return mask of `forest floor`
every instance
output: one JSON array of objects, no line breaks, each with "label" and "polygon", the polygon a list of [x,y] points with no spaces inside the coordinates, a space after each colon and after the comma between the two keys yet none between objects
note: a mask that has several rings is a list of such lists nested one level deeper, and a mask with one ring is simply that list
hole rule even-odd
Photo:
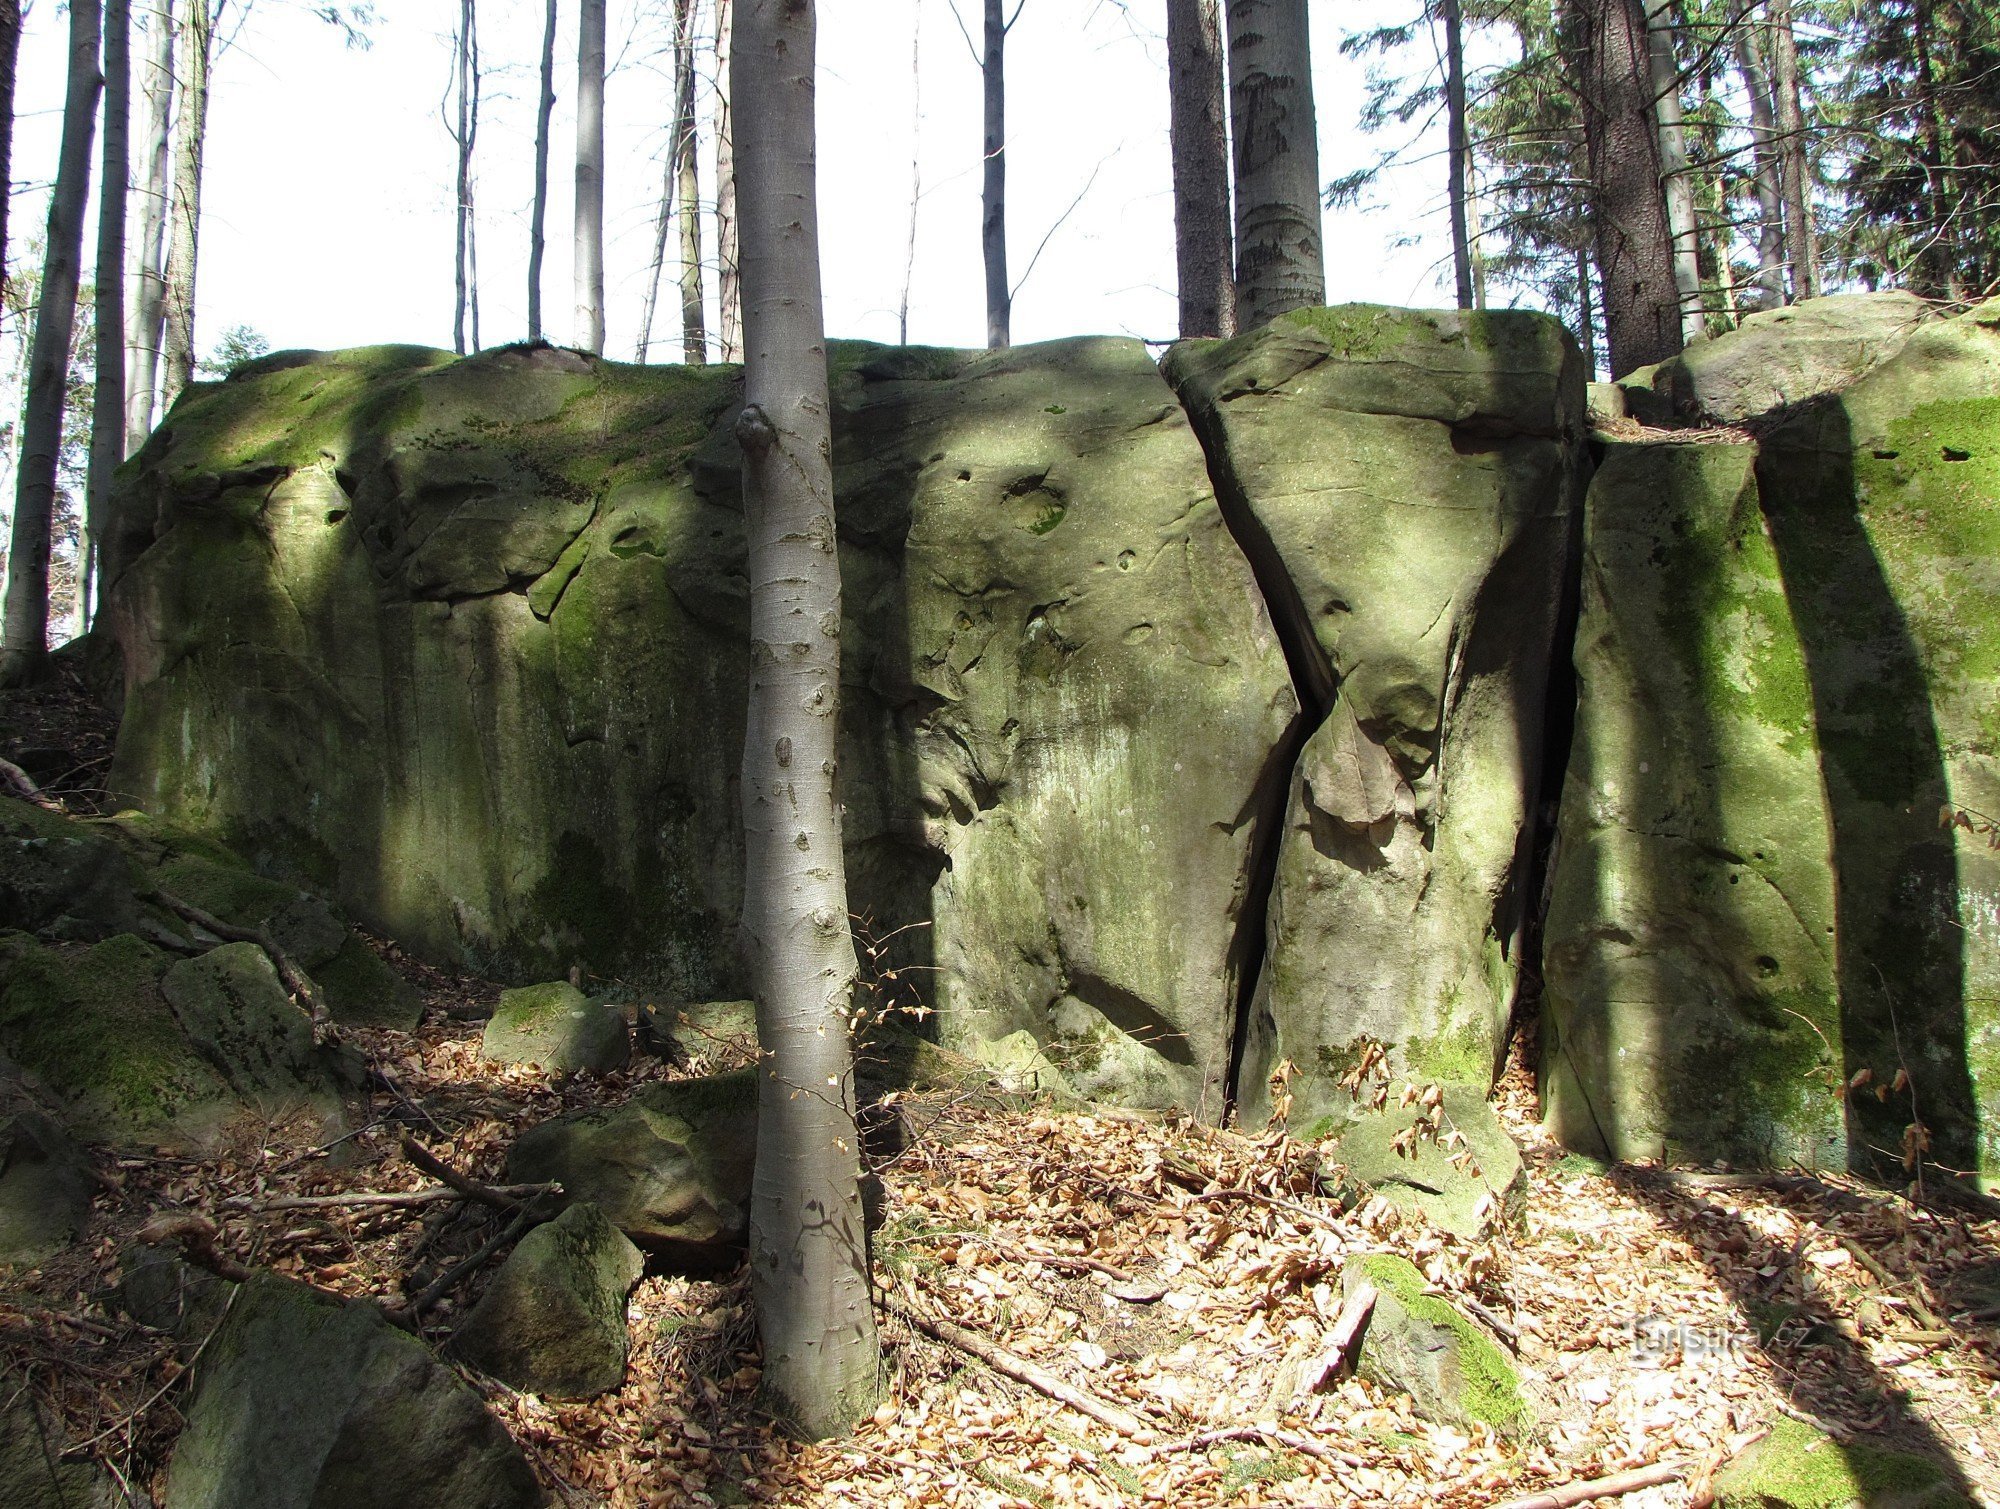
[{"label": "forest floor", "polygon": [[[1586,1162],[1552,1144],[1537,1118],[1528,1044],[1520,1045],[1495,1099],[1526,1160],[1525,1218],[1471,1243],[1410,1220],[1377,1198],[1349,1210],[1320,1193],[1315,1149],[1276,1130],[1256,1136],[1120,1111],[1067,1107],[978,1087],[909,1097],[897,1107],[904,1146],[880,1166],[874,1246],[887,1383],[883,1406],[847,1441],[808,1445],[785,1439],[759,1411],[757,1338],[743,1274],[645,1277],[630,1300],[630,1356],[623,1388],[585,1404],[547,1403],[466,1374],[512,1431],[559,1505],[1056,1505],[1429,1504],[1468,1509],[1657,1463],[1681,1468],[1678,1480],[1619,1500],[1638,1509],[1705,1503],[1709,1477],[1783,1415],[1949,1459],[1986,1504],[2000,1506],[2000,1228],[1991,1210],[1803,1171],[1773,1177]],[[200,1359],[120,1312],[114,1291],[139,1229],[163,1211],[194,1212],[218,1222],[220,1252],[339,1292],[397,1303],[493,1231],[485,1207],[461,1205],[444,1221],[394,1207],[269,1208],[286,1197],[417,1188],[432,1181],[402,1154],[405,1134],[475,1179],[498,1181],[507,1145],[532,1122],[625,1095],[637,1082],[734,1066],[636,1056],[628,1073],[563,1081],[482,1060],[478,1035],[500,987],[429,968],[382,946],[428,1000],[418,1031],[347,1033],[403,1090],[365,1105],[338,1141],[314,1125],[251,1124],[196,1154],[107,1149],[88,1239],[38,1269],[0,1282],[0,1401],[25,1387],[63,1419],[75,1451],[100,1458],[143,1504],[157,1493]],[[1325,1343],[1348,1254],[1398,1251],[1476,1314],[1539,1384],[1545,1426],[1525,1442],[1428,1423],[1403,1398],[1351,1377],[1298,1399],[1280,1381]],[[911,1315],[955,1321],[1139,1421],[1126,1436],[914,1328]],[[493,1272],[489,1262],[424,1315],[426,1335],[441,1342]]]}]

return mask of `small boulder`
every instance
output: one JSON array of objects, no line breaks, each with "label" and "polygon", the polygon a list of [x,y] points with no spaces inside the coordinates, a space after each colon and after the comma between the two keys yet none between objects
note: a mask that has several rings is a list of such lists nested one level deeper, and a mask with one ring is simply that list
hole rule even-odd
[{"label": "small boulder", "polygon": [[134,894],[140,883],[133,863],[113,840],[83,823],[11,797],[0,796],[0,927],[92,941],[134,927],[140,915]]},{"label": "small boulder", "polygon": [[88,1157],[60,1125],[38,1112],[26,1110],[0,1123],[0,1265],[32,1266],[46,1260],[80,1237],[88,1221],[94,1182]]},{"label": "small boulder", "polygon": [[594,1203],[580,1202],[524,1237],[456,1332],[450,1348],[461,1360],[518,1390],[559,1399],[585,1399],[617,1388],[623,1379],[627,1351],[626,1298],[644,1270],[641,1254]]},{"label": "small boulder", "polygon": [[10,1401],[0,1407],[0,1503],[11,1509],[110,1509],[123,1501],[108,1476],[95,1461],[60,1459],[65,1444],[60,1426],[43,1414],[25,1392],[9,1389]]},{"label": "small boulder", "polygon": [[630,1034],[623,1006],[589,998],[565,981],[504,990],[494,1016],[487,1022],[482,1041],[482,1055],[495,1062],[532,1065],[561,1076],[586,1071],[600,1074],[623,1068],[630,1058]]},{"label": "small boulder", "polygon": [[267,955],[255,943],[230,943],[172,965],[161,979],[161,990],[192,1045],[242,1094],[270,1105],[294,1103],[311,1095],[320,1080],[309,1017],[288,997]]},{"label": "small boulder", "polygon": [[541,1503],[541,1494],[520,1449],[472,1391],[415,1339],[393,1328],[376,1306],[347,1304],[264,1273],[242,1285],[227,1316],[204,1350],[197,1387],[167,1475],[166,1509],[299,1509],[335,1505],[345,1509],[518,1509]]},{"label": "small boulder", "polygon": [[1343,1265],[1343,1294],[1351,1295],[1364,1281],[1376,1287],[1377,1298],[1363,1338],[1358,1365],[1359,1374],[1382,1386],[1409,1394],[1419,1416],[1463,1428],[1477,1421],[1509,1437],[1527,1433],[1536,1417],[1516,1368],[1484,1331],[1441,1296],[1429,1294],[1422,1274],[1404,1257],[1380,1253],[1356,1256]]},{"label": "small boulder", "polygon": [[338,1024],[414,1031],[422,1017],[423,998],[414,986],[376,954],[361,937],[350,932],[335,955],[309,972],[325,994],[330,1015]]},{"label": "small boulder", "polygon": [[620,1105],[556,1117],[525,1132],[510,1150],[505,1171],[510,1182],[559,1181],[571,1201],[591,1201],[640,1248],[686,1267],[711,1268],[731,1263],[747,1232],[747,1210],[755,1153],[757,1088],[754,1070],[647,1085]]},{"label": "small boulder", "polygon": [[1343,1169],[1339,1182],[1352,1194],[1375,1193],[1463,1239],[1478,1239],[1496,1224],[1520,1215],[1526,1184],[1521,1155],[1481,1089],[1474,1084],[1442,1085],[1440,1137],[1404,1137],[1419,1116],[1419,1106],[1390,1106],[1343,1123],[1335,1119],[1315,1127],[1315,1137],[1331,1139],[1322,1149],[1322,1159]]},{"label": "small boulder", "polygon": [[646,1007],[641,1013],[650,1050],[681,1063],[699,1057],[714,1066],[738,1067],[754,1061],[757,1050],[755,1002],[748,1000],[723,1000]]},{"label": "small boulder", "polygon": [[1863,1437],[1843,1446],[1809,1424],[1780,1416],[1768,1436],[1745,1451],[1716,1477],[1713,1487],[1716,1509],[1958,1509],[1971,1503],[1955,1473],[1929,1458],[1869,1444]]}]

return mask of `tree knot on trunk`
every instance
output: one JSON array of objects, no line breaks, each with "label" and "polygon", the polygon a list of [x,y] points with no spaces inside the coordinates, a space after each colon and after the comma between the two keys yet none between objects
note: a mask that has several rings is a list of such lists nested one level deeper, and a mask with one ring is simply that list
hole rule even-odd
[{"label": "tree knot on trunk", "polygon": [[735,437],[746,454],[760,456],[770,450],[777,438],[777,431],[760,405],[750,404],[744,408],[735,425]]}]

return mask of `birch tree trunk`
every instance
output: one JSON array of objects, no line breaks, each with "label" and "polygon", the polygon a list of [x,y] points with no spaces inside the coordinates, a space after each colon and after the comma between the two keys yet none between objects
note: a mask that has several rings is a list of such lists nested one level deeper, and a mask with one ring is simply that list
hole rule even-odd
[{"label": "birch tree trunk", "polygon": [[694,0],[676,0],[675,30],[676,120],[673,158],[678,200],[683,362],[689,365],[705,365],[707,360],[701,254],[694,59]]},{"label": "birch tree trunk", "polygon": [[1752,177],[1758,209],[1758,272],[1755,282],[1761,308],[1780,308],[1785,301],[1785,240],[1783,200],[1770,84],[1758,38],[1758,25],[1748,9],[1735,35],[1738,64],[1748,102],[1752,148]]},{"label": "birch tree trunk", "polygon": [[181,102],[174,162],[169,251],[165,279],[162,359],[165,371],[159,411],[164,415],[193,378],[194,326],[202,170],[213,41],[212,0],[188,0],[180,49]]},{"label": "birch tree trunk", "polygon": [[1671,0],[1648,0],[1646,13],[1647,51],[1667,225],[1671,244],[1672,274],[1677,294],[1682,341],[1688,344],[1706,337],[1699,263],[1699,230],[1692,174],[1689,170],[1678,64],[1674,49]]},{"label": "birch tree trunk", "polygon": [[604,153],[603,96],[605,77],[605,0],[580,0],[574,226],[575,345],[602,356],[605,338],[603,236],[603,175]]},{"label": "birch tree trunk", "polygon": [[1219,0],[1167,0],[1167,17],[1171,153],[1173,174],[1180,336],[1233,336],[1235,329],[1235,288],[1231,256],[1230,189]]},{"label": "birch tree trunk", "polygon": [[988,347],[1001,350],[1010,345],[1011,296],[1007,270],[1005,194],[1005,104],[1004,49],[1008,26],[1003,16],[1004,0],[985,0],[982,61],[983,121],[982,246],[984,265]]},{"label": "birch tree trunk", "polygon": [[127,344],[125,455],[137,453],[151,432],[155,392],[159,376],[164,306],[164,261],[169,202],[169,132],[173,91],[173,37],[172,0],[159,0],[148,18],[147,55],[144,67],[145,131],[141,148],[142,177],[139,184],[138,244],[130,281]]},{"label": "birch tree trunk", "polygon": [[760,1051],[757,1150],[750,1213],[749,1264],[762,1341],[764,1390],[779,1416],[812,1437],[843,1433],[874,1408],[879,1388],[879,1356],[867,1263],[847,1022],[854,979],[835,766],[839,687],[840,579],[832,501],[829,424],[814,178],[814,18],[811,0],[741,0],[732,63],[742,230],[746,405],[739,420],[750,590],[751,669],[742,776],[746,861],[743,939],[755,987]]},{"label": "birch tree trunk", "polygon": [[554,84],[555,45],[559,0],[547,0],[542,50],[534,166],[534,195],[531,216],[531,238],[528,271],[528,338],[532,343],[543,339],[541,299],[543,262],[545,253],[551,118],[555,101]]},{"label": "birch tree trunk", "polygon": [[98,70],[102,19],[101,0],[69,0],[70,56],[57,171],[51,194],[44,262],[31,347],[4,607],[4,636],[0,638],[0,686],[18,687],[40,679],[47,665],[49,563],[63,413],[79,283],[83,222],[89,187],[97,101],[102,82]]},{"label": "birch tree trunk", "polygon": [[95,340],[91,437],[86,486],[85,528],[78,580],[77,615],[79,632],[88,629],[95,616],[102,542],[112,475],[125,456],[125,261],[127,196],[129,184],[130,36],[130,0],[106,0],[103,16],[103,136],[99,188],[94,317]]},{"label": "birch tree trunk", "polygon": [[1235,162],[1238,321],[1243,329],[1260,325],[1288,310],[1324,304],[1326,296],[1320,209],[1321,199],[1307,22],[1306,0],[1228,0],[1228,61]]},{"label": "birch tree trunk", "polygon": [[718,331],[721,361],[731,363],[742,361],[743,349],[735,170],[733,158],[732,69],[733,0],[715,0],[715,39],[717,74],[715,117],[718,267]]},{"label": "birch tree trunk", "polygon": [[1652,98],[1646,24],[1636,0],[1587,0],[1578,7],[1582,49],[1582,97],[1586,153],[1609,369],[1614,378],[1678,353],[1683,343]]},{"label": "birch tree trunk", "polygon": [[1817,241],[1810,200],[1810,161],[1805,136],[1801,83],[1793,35],[1789,0],[1769,0],[1767,7],[1772,43],[1774,101],[1782,182],[1787,214],[1787,248],[1790,256],[1794,299],[1808,299],[1818,294]]}]

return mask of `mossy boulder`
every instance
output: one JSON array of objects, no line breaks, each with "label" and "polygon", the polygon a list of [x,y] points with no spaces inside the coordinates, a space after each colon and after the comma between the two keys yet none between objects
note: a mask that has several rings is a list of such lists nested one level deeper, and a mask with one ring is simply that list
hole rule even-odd
[{"label": "mossy boulder", "polygon": [[1785,1416],[1775,1420],[1770,1433],[1718,1473],[1713,1486],[1716,1509],[1966,1509],[1972,1502],[1958,1473],[1927,1457],[1887,1448],[1861,1438],[1844,1445],[1812,1426]]},{"label": "mossy boulder", "polygon": [[59,1124],[38,1112],[26,1109],[0,1122],[0,1266],[33,1266],[60,1252],[82,1235],[89,1219],[95,1182],[89,1157]]},{"label": "mossy boulder", "polygon": [[1526,1180],[1521,1154],[1487,1097],[1486,1085],[1438,1085],[1441,1116],[1436,1135],[1411,1135],[1423,1107],[1419,1100],[1402,1106],[1399,1095],[1380,1111],[1361,1112],[1346,1120],[1328,1118],[1305,1134],[1321,1141],[1322,1166],[1338,1173],[1338,1187],[1353,1198],[1372,1193],[1463,1239],[1477,1239],[1501,1223],[1519,1218],[1524,1209]]},{"label": "mossy boulder", "polygon": [[518,1390],[559,1399],[584,1399],[618,1388],[623,1378],[627,1351],[626,1298],[644,1270],[641,1254],[594,1203],[578,1202],[522,1239],[453,1336],[450,1350],[463,1361]]},{"label": "mossy boulder", "polygon": [[503,991],[497,1009],[483,1031],[482,1054],[494,1062],[532,1065],[561,1076],[584,1071],[601,1074],[623,1068],[630,1059],[630,1035],[623,1005],[590,998],[564,980]]},{"label": "mossy boulder", "polygon": [[254,943],[233,943],[172,965],[162,976],[160,988],[190,1044],[223,1074],[238,1095],[276,1110],[308,1100],[330,1101],[332,1089],[306,1013],[288,997],[267,954]]},{"label": "mossy boulder", "polygon": [[649,1049],[680,1062],[698,1061],[710,1065],[729,1068],[739,1067],[754,1060],[757,1050],[756,1010],[754,1001],[742,999],[682,1003],[642,1007],[640,1015],[644,1038]]},{"label": "mossy boulder", "polygon": [[732,1262],[747,1233],[748,1204],[755,1152],[757,1087],[754,1070],[648,1085],[617,1106],[561,1115],[523,1133],[509,1151],[506,1167],[509,1182],[560,1182],[569,1201],[590,1201],[633,1242],[658,1257],[692,1268],[715,1268]]},{"label": "mossy boulder", "polygon": [[391,1326],[378,1308],[365,1302],[345,1303],[268,1274],[247,1280],[203,1352],[195,1391],[169,1467],[164,1503],[171,1509],[310,1509],[314,1506],[372,1509],[418,1504],[440,1509],[526,1509],[543,1499],[521,1451],[473,1392],[418,1341]]},{"label": "mossy boulder", "polygon": [[93,1460],[61,1458],[67,1442],[59,1423],[41,1411],[26,1388],[10,1388],[8,1400],[0,1408],[0,1503],[11,1509],[111,1509],[126,1502],[107,1472]]},{"label": "mossy boulder", "polygon": [[1429,1285],[1410,1260],[1393,1254],[1368,1254],[1350,1258],[1342,1267],[1343,1292],[1350,1295],[1364,1282],[1374,1285],[1378,1295],[1361,1343],[1358,1364],[1360,1375],[1384,1387],[1408,1394],[1418,1414],[1435,1422],[1465,1427],[1479,1423],[1507,1436],[1521,1436],[1534,1428],[1537,1415],[1518,1372],[1494,1341],[1445,1298],[1425,1292]]},{"label": "mossy boulder", "polygon": [[1286,1059],[1302,1072],[1290,1083],[1295,1119],[1341,1109],[1340,1060],[1361,1037],[1389,1047],[1395,1067],[1415,1078],[1490,1082],[1517,988],[1550,666],[1585,474],[1583,362],[1556,321],[1522,312],[1436,313],[1352,306],[1296,312],[1227,342],[1185,342],[1163,364],[1204,440],[1222,504],[1254,563],[1317,725],[1294,730],[1266,950],[1236,1092],[1248,1119],[1269,1111],[1268,1077]]},{"label": "mossy boulder", "polygon": [[25,801],[0,795],[0,927],[79,941],[96,941],[137,926],[141,912],[134,898],[141,882],[131,859],[109,835]]}]

